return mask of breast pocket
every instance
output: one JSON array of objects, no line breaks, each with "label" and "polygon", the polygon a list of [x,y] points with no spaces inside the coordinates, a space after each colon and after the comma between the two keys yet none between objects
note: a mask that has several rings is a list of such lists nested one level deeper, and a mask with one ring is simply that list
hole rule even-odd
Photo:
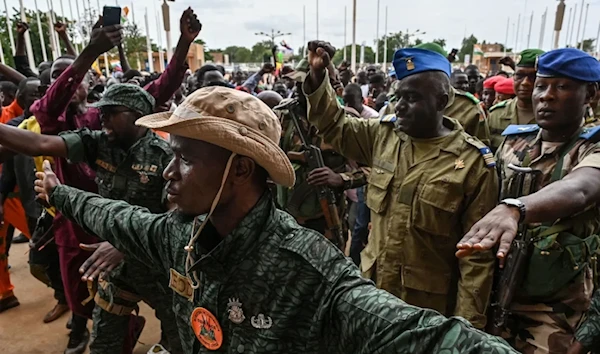
[{"label": "breast pocket", "polygon": [[452,230],[458,222],[460,216],[456,214],[462,203],[464,197],[461,185],[447,181],[434,181],[424,185],[418,195],[413,208],[412,222],[414,227],[434,235],[444,236],[448,237],[452,234]]},{"label": "breast pocket", "polygon": [[386,210],[390,197],[388,191],[390,183],[393,177],[393,174],[385,170],[375,167],[369,175],[366,196],[366,204],[374,213],[382,213]]}]

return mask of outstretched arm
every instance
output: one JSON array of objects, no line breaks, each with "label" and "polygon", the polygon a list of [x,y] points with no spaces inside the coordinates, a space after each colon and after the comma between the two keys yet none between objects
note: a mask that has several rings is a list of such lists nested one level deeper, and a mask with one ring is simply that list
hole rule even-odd
[{"label": "outstretched arm", "polygon": [[76,51],[73,44],[70,39],[67,32],[67,28],[66,24],[59,22],[55,24],[54,25],[54,29],[57,31],[59,39],[62,41],[66,49],[67,53],[67,54],[75,56],[76,54],[77,56]]},{"label": "outstretched arm", "polygon": [[39,134],[26,130],[4,124],[0,124],[0,144],[5,148],[16,151],[23,154],[31,156],[38,156],[43,155],[61,157],[67,157],[67,148],[65,143],[61,137],[52,135],[47,135]]}]

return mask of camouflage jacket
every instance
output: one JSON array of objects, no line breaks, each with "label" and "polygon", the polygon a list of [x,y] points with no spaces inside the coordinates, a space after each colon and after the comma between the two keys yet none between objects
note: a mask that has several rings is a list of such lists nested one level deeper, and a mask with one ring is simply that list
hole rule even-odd
[{"label": "camouflage jacket", "polygon": [[68,160],[73,163],[84,162],[96,171],[96,181],[98,185],[99,194],[104,197],[119,200],[123,200],[135,205],[139,205],[147,208],[153,212],[158,213],[166,211],[164,189],[166,182],[161,174],[172,158],[172,152],[168,143],[150,130],[127,151],[108,141],[106,134],[101,131],[93,131],[85,128],[77,131],[65,132],[60,134],[67,146],[68,152]]},{"label": "camouflage jacket", "polygon": [[[512,186],[515,173],[507,167],[509,163],[519,166],[528,166],[541,172],[533,183],[532,190],[528,194],[538,191],[552,182],[552,176],[560,154],[565,144],[545,144],[542,140],[542,130],[536,125],[511,125],[504,132],[505,139],[496,154],[502,183],[501,198],[516,196]],[[532,311],[563,312],[574,311],[585,312],[589,306],[591,292],[593,288],[593,275],[591,269],[586,269],[567,287],[546,299],[538,299],[532,303],[529,299],[523,299],[512,307],[517,311]],[[584,128],[578,137],[573,137],[573,143],[564,158],[561,175],[564,176],[579,168],[588,167],[600,168],[600,146],[596,143],[600,137],[600,127]],[[583,211],[570,217],[574,222],[569,232],[581,238],[600,233],[600,210],[597,205],[591,205]]]},{"label": "camouflage jacket", "polygon": [[[312,220],[323,216],[316,189],[308,184],[306,180],[310,170],[304,162],[290,158],[296,174],[296,185],[291,188],[277,186],[277,204],[301,222],[305,220]],[[336,198],[341,219],[343,219],[345,208],[345,202],[344,191],[366,185],[366,174],[360,169],[352,168],[347,159],[333,150],[330,145],[323,142],[317,135],[314,127],[308,127],[306,119],[299,119],[305,132],[310,132],[308,137],[309,143],[320,147],[325,165],[340,175],[344,181],[343,188],[332,188]],[[287,110],[276,111],[281,120],[283,132],[280,145],[283,151],[290,153],[303,151],[300,138]]]},{"label": "camouflage jacket", "polygon": [[579,327],[575,335],[576,340],[580,342],[586,349],[591,350],[595,354],[600,353],[600,290],[596,290],[592,299],[591,305],[587,313],[587,318]]},{"label": "camouflage jacket", "polygon": [[[299,226],[290,215],[275,208],[267,192],[230,234],[222,238],[210,223],[203,231],[193,251],[196,261],[192,267],[200,279],[198,290],[193,290],[185,272],[186,246],[193,229],[193,221],[173,213],[151,214],[146,209],[107,199],[60,184],[51,195],[51,202],[59,211],[91,232],[111,242],[120,250],[171,275],[175,311],[181,340],[185,353],[394,353],[401,352],[420,353],[449,352],[472,353],[517,353],[502,340],[474,329],[464,320],[459,318],[446,319],[435,312],[410,306],[384,291],[377,290],[370,281],[361,278],[355,265],[320,234]],[[200,306],[214,314],[222,331],[222,346],[216,350],[209,350],[198,342],[190,325],[191,313]],[[202,242],[211,238],[219,241],[215,246],[206,247]]]}]

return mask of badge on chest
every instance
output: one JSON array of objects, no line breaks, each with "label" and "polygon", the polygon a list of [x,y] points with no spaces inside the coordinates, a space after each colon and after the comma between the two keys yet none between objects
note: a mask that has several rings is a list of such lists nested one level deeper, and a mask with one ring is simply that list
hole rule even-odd
[{"label": "badge on chest", "polygon": [[191,281],[188,277],[182,275],[172,268],[170,270],[170,276],[169,287],[178,294],[184,297],[192,303],[194,296],[194,292]]},{"label": "badge on chest", "polygon": [[221,347],[223,340],[223,333],[221,327],[216,318],[211,312],[204,308],[200,307],[193,310],[190,320],[192,328],[197,338],[203,346],[210,350],[216,350]]}]

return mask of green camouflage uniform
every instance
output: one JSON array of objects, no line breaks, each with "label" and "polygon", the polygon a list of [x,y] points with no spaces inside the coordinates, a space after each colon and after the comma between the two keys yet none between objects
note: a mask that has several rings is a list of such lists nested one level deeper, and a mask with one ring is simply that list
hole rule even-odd
[{"label": "green camouflage uniform", "polygon": [[[316,189],[305,181],[311,171],[305,163],[291,159],[292,164],[296,174],[296,183],[292,189],[277,185],[277,201],[279,206],[291,214],[302,225],[324,234],[330,238],[327,234],[326,224]],[[342,188],[332,188],[336,199],[340,219],[344,225],[343,235],[347,235],[347,224],[345,220],[346,203],[344,191],[366,185],[366,177],[363,171],[359,169],[350,169],[347,159],[335,151],[318,137],[315,130],[312,126],[308,143],[321,148],[325,165],[341,176],[344,181]],[[276,114],[280,117],[283,132],[280,144],[281,149],[286,152],[298,152],[302,151],[301,141],[297,133],[293,122],[287,110],[275,110]],[[300,124],[305,124],[304,131],[310,131],[306,125],[306,119],[300,119]]]},{"label": "green camouflage uniform", "polygon": [[346,157],[371,167],[366,196],[366,204],[371,210],[372,229],[369,241],[361,256],[361,268],[365,277],[375,280],[377,286],[388,291],[413,305],[435,309],[445,315],[462,316],[479,328],[484,328],[486,321],[486,310],[489,303],[495,260],[492,252],[482,252],[461,260],[455,258],[456,244],[471,227],[497,204],[498,182],[493,156],[487,147],[478,140],[465,133],[456,120],[445,118],[444,125],[453,131],[419,161],[414,160],[412,138],[396,129],[395,116],[384,116],[381,121],[360,119],[348,116],[335,100],[335,94],[329,82],[323,82],[315,92],[307,96],[310,122],[316,125],[325,140]]},{"label": "green camouflage uniform", "polygon": [[[553,295],[542,295],[534,298],[525,292],[530,284],[554,284],[558,274],[550,269],[531,266],[531,276],[526,277],[511,308],[511,312],[504,335],[515,348],[526,353],[565,353],[570,344],[577,329],[589,307],[594,286],[594,261],[592,256],[584,262],[573,265],[559,260],[554,264],[565,264],[568,270],[578,270],[565,285],[550,287],[547,293]],[[496,154],[501,175],[502,185],[502,198],[515,195],[510,191],[514,172],[506,166],[510,163],[519,166],[528,166],[535,170],[541,171],[541,175],[535,180],[531,193],[539,190],[552,182],[552,177],[563,146],[570,146],[563,161],[561,177],[581,167],[600,168],[600,147],[597,143],[600,128],[585,128],[582,134],[574,140],[573,145],[543,144],[541,137],[541,131],[537,125],[509,126],[505,133],[506,138]],[[561,223],[571,223],[568,231],[578,239],[593,238],[600,230],[600,210],[595,206],[591,206],[581,212],[568,218],[561,219]],[[563,253],[565,243],[547,243],[553,240],[554,234],[536,243],[533,255],[548,256],[554,257]],[[573,253],[569,250],[565,257],[573,260]],[[532,228],[542,225],[528,225]],[[594,249],[590,247],[589,251],[593,253]]]},{"label": "green camouflage uniform", "polygon": [[[175,292],[173,300],[181,341],[186,353],[396,353],[516,353],[500,339],[473,329],[465,320],[458,318],[446,319],[435,312],[410,306],[384,291],[377,290],[371,282],[362,278],[354,264],[320,234],[299,226],[290,215],[275,208],[268,191],[230,234],[222,238],[209,222],[194,246],[196,263],[192,267],[200,280],[198,289],[193,291],[189,278],[185,276],[186,246],[193,230],[193,221],[176,213],[151,214],[146,209],[106,199],[62,185],[55,188],[51,196],[51,204],[67,217],[74,220],[90,232],[107,240],[120,250],[146,264],[152,264],[164,274],[171,273],[171,287]],[[222,328],[223,342],[219,349],[212,351],[199,344],[190,325],[191,314],[196,307],[203,307],[214,315]],[[219,240],[216,246],[208,246],[202,242],[211,239]]]},{"label": "green camouflage uniform", "polygon": [[[485,111],[482,106],[480,101],[476,97],[469,93],[450,87],[450,100],[444,113],[447,116],[456,119],[462,126],[469,135],[476,137],[487,146],[490,142],[490,129],[488,126],[488,122]],[[389,101],[389,103],[383,110],[383,115],[395,114],[396,97],[392,96]]]},{"label": "green camouflage uniform", "polygon": [[[124,201],[147,208],[150,212],[161,213],[166,211],[164,193],[165,181],[161,175],[173,156],[168,143],[150,130],[126,152],[109,142],[104,132],[83,129],[79,131],[60,133],[68,148],[68,159],[72,162],[85,162],[96,171],[96,180],[100,195],[107,198]],[[171,292],[168,288],[168,281],[164,274],[131,257],[126,257],[123,262],[99,283],[93,315],[94,325],[90,348],[93,353],[119,353],[123,345],[124,337],[127,333],[131,310],[137,308],[137,302],[143,300],[153,307],[171,347],[172,353],[182,353],[175,326],[175,319],[172,309]],[[106,305],[112,306],[111,312],[106,311]]]},{"label": "green camouflage uniform", "polygon": [[586,349],[591,350],[595,354],[600,353],[600,290],[596,290],[592,299],[590,307],[586,315],[586,320],[580,325],[575,334],[576,340],[580,342]]},{"label": "green camouflage uniform", "polygon": [[[491,136],[491,148],[493,152],[497,151],[503,140],[502,132],[511,124],[519,124],[519,119],[517,105],[517,98],[513,98],[499,103],[493,106],[489,110],[489,114],[488,119]],[[530,120],[523,123],[530,124],[535,124],[535,118],[532,111]]]}]

